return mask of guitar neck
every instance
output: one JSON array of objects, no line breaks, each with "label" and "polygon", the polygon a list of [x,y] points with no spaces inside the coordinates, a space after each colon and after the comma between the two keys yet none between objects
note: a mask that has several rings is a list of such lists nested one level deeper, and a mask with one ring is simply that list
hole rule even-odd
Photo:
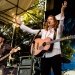
[{"label": "guitar neck", "polygon": [[50,42],[50,44],[61,41],[71,39],[71,37],[65,37],[63,38],[57,39]]},{"label": "guitar neck", "polygon": [[0,61],[4,60],[6,58],[11,54],[13,53],[9,53],[7,54],[1,58],[0,57]]},{"label": "guitar neck", "polygon": [[[20,51],[20,47],[16,47],[14,48],[9,52],[11,53],[9,53],[4,56],[0,58],[0,61],[4,60],[6,58],[11,54],[13,54],[13,53],[18,51],[19,49]],[[14,50],[16,51],[13,51]]]},{"label": "guitar neck", "polygon": [[63,39],[58,39],[51,41],[50,44],[61,41],[65,40]]}]

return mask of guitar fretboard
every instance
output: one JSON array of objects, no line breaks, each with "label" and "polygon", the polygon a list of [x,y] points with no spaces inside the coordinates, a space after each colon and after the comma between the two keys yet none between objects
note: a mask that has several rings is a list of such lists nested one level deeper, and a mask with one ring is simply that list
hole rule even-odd
[{"label": "guitar fretboard", "polygon": [[49,42],[46,44],[50,44],[61,41],[71,39],[75,39],[75,35],[69,35],[71,36],[63,37],[64,38],[54,40],[49,43]]}]

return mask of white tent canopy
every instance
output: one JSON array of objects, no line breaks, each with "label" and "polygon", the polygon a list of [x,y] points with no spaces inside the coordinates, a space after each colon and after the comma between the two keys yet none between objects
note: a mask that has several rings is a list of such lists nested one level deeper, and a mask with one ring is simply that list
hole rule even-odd
[{"label": "white tent canopy", "polygon": [[12,21],[13,14],[18,15],[22,15],[23,14],[32,7],[33,3],[37,0],[0,0],[0,21],[9,22],[7,21]]}]

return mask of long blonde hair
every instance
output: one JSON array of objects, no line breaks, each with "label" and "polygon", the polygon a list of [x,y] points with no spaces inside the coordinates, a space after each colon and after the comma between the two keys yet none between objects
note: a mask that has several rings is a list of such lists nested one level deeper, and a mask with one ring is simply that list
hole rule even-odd
[{"label": "long blonde hair", "polygon": [[[58,20],[56,20],[55,16],[51,15],[50,15],[47,17],[52,17],[55,23],[53,28],[56,29],[57,29],[58,25]],[[43,21],[43,28],[47,30],[48,30],[48,26],[49,28],[48,24],[47,19],[44,23]]]}]

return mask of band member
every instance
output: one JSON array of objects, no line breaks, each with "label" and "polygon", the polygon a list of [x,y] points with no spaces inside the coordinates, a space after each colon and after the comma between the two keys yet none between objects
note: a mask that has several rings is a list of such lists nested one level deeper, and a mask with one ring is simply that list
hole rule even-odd
[{"label": "band member", "polygon": [[[20,28],[24,31],[34,34],[37,34],[39,31],[39,35],[41,35],[41,38],[40,43],[41,41],[41,40],[48,39],[49,39],[49,42],[53,40],[55,35],[55,39],[60,39],[62,34],[64,23],[64,11],[67,6],[67,2],[65,0],[63,4],[62,2],[61,13],[55,16],[49,15],[45,23],[46,27],[45,25],[43,29],[42,28],[40,32],[39,28],[38,31],[36,28],[35,30],[30,28],[23,24],[20,18],[16,19],[16,22],[20,24]],[[48,73],[51,73],[51,68],[53,70],[54,74],[55,75],[61,75],[61,51],[60,42],[55,42],[53,45],[52,51],[48,51],[43,54],[41,58],[41,75],[51,75]],[[34,48],[34,55],[36,55],[41,52],[41,50],[37,50],[37,53]],[[47,44],[43,44],[44,46]],[[59,19],[59,23],[58,21]]]},{"label": "band member", "polygon": [[[4,56],[5,55],[10,52],[11,48],[11,46],[10,45],[5,43],[6,39],[4,35],[2,34],[0,34],[0,58]],[[6,67],[7,63],[7,59],[3,59],[5,60],[0,61],[0,66],[5,65]]]},{"label": "band member", "polygon": [[[1,57],[3,57],[7,54],[10,53],[10,54],[14,52],[17,52],[19,48],[12,48],[10,45],[6,43],[6,39],[4,35],[2,34],[0,34],[0,66],[2,67],[3,66],[7,66],[7,60],[8,58],[7,57],[3,58]],[[10,59],[12,58],[11,56]]]}]

